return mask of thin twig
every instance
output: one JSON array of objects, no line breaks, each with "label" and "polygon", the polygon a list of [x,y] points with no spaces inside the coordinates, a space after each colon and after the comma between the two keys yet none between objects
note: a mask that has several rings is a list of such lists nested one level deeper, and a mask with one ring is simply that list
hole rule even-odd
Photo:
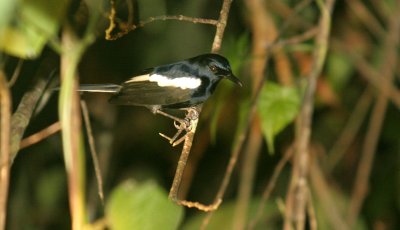
[{"label": "thin twig", "polygon": [[[240,133],[234,146],[232,150],[230,159],[227,166],[224,177],[222,181],[219,189],[215,198],[214,199],[214,203],[222,199],[228,186],[231,177],[238,158],[243,145],[250,128],[251,124],[252,123],[257,111],[257,104],[260,93],[263,86],[264,82],[261,82],[256,91],[255,95],[251,101],[249,114],[245,123],[244,130]],[[214,212],[209,212],[203,220],[202,224],[201,229],[205,229],[209,222]]]},{"label": "thin twig", "polygon": [[[252,56],[257,58],[252,59],[251,64],[252,88],[252,97],[257,92],[257,88],[264,82],[265,71],[271,51],[265,48],[265,44],[272,44],[276,39],[277,33],[277,29],[271,16],[268,8],[264,1],[256,1],[250,0],[245,2],[249,12],[252,31]],[[254,181],[254,177],[257,166],[257,159],[260,153],[262,141],[261,123],[260,118],[257,113],[252,120],[249,130],[247,133],[247,141],[244,147],[239,147],[244,149],[243,154],[243,162],[239,179],[240,179],[236,204],[233,220],[234,229],[240,230],[244,229],[247,223],[248,212]]]},{"label": "thin twig", "polygon": [[313,55],[313,64],[312,69],[308,77],[308,83],[305,94],[302,107],[296,125],[297,130],[295,144],[295,156],[292,176],[286,202],[284,229],[291,229],[293,221],[295,225],[295,228],[299,230],[304,229],[306,220],[305,216],[305,212],[307,196],[307,181],[309,162],[309,147],[311,131],[312,118],[314,102],[314,97],[317,80],[322,70],[325,60],[328,47],[328,41],[331,23],[331,13],[335,0],[328,0],[324,2],[321,0],[317,1],[317,2],[321,12],[318,34],[315,41],[315,49]]},{"label": "thin twig", "polygon": [[6,225],[7,203],[8,197],[8,193],[10,174],[10,155],[11,147],[10,149],[11,119],[11,108],[12,110],[11,94],[7,84],[6,78],[4,72],[0,69],[0,129],[1,127],[0,134],[0,230],[5,229]]},{"label": "thin twig", "polygon": [[350,58],[354,61],[356,69],[360,72],[361,77],[363,77],[372,85],[379,90],[380,94],[384,94],[394,103],[397,108],[400,108],[400,91],[395,86],[391,84],[389,80],[385,78],[382,78],[380,73],[369,64],[366,59],[349,47],[344,46],[340,43],[335,40],[332,44],[337,48],[339,48],[347,54],[348,54]]},{"label": "thin twig", "polygon": [[18,78],[20,74],[20,70],[21,71],[24,60],[23,59],[19,59],[16,67],[13,73],[13,74],[8,82],[8,87],[10,88],[14,85]]},{"label": "thin twig", "polygon": [[[369,126],[364,143],[360,161],[356,176],[351,198],[349,210],[348,221],[349,225],[353,226],[357,219],[363,203],[368,191],[369,179],[379,139],[388,104],[388,96],[385,94],[380,94],[374,106]],[[396,10],[392,14],[389,20],[388,25],[389,30],[387,36],[383,37],[384,41],[384,56],[387,58],[381,64],[379,72],[382,72],[382,77],[385,81],[383,90],[386,91],[392,86],[392,81],[394,77],[396,64],[398,61],[398,49],[400,29],[400,22],[398,19],[398,15],[400,12],[400,2],[396,1]]]},{"label": "thin twig", "polygon": [[85,101],[81,100],[81,108],[83,116],[83,120],[86,127],[87,132],[88,140],[91,156],[92,156],[93,164],[95,170],[96,182],[97,180],[98,195],[103,205],[104,203],[103,180],[102,178],[99,161],[98,156],[98,154],[96,150],[94,141],[93,134],[90,122],[88,110]]},{"label": "thin twig", "polygon": [[293,21],[297,20],[299,16],[298,14],[309,5],[312,1],[313,0],[303,0],[299,2],[293,7],[293,9],[288,18],[285,19],[285,20],[280,27],[280,29],[278,32],[277,37],[281,37],[281,36],[289,27],[293,22]]},{"label": "thin twig", "polygon": [[346,0],[347,3],[351,9],[353,14],[357,16],[364,25],[367,30],[370,30],[371,34],[376,36],[378,37],[382,37],[386,36],[386,32],[384,28],[380,23],[378,19],[368,10],[364,3],[359,0]]},{"label": "thin twig", "polygon": [[275,42],[266,48],[272,50],[282,48],[286,46],[291,45],[298,44],[308,40],[316,36],[318,32],[319,27],[313,27],[303,33],[292,37],[281,40],[279,40]]},{"label": "thin twig", "polygon": [[181,15],[163,15],[159,16],[151,17],[145,20],[139,22],[138,24],[129,26],[128,28],[114,35],[111,35],[111,31],[115,28],[115,10],[112,6],[111,11],[109,18],[110,20],[110,25],[109,27],[106,31],[106,37],[104,37],[108,40],[115,40],[119,38],[136,29],[143,27],[148,24],[156,21],[160,21],[173,20],[189,22],[193,23],[206,24],[216,26],[218,27],[218,21],[213,19],[208,19],[192,17]]},{"label": "thin twig", "polygon": [[327,220],[330,224],[330,226],[334,226],[335,229],[346,230],[350,229],[346,224],[345,220],[344,222],[345,216],[341,213],[334,197],[333,192],[334,188],[330,187],[329,183],[326,180],[320,167],[319,163],[315,157],[314,157],[310,165],[310,185],[312,186],[313,192],[315,192],[316,196],[321,207],[321,211],[327,218]]},{"label": "thin twig", "polygon": [[316,217],[315,207],[314,205],[312,195],[309,186],[307,186],[307,196],[308,194],[307,201],[307,212],[309,217],[310,223],[310,229],[312,230],[316,230],[318,229],[318,225]]},{"label": "thin twig", "polygon": [[[174,178],[173,183],[170,190],[169,197],[178,204],[183,205],[190,208],[194,207],[200,210],[205,211],[212,211],[217,209],[222,202],[222,198],[216,198],[213,203],[209,205],[205,205],[198,202],[194,202],[182,200],[179,200],[178,195],[179,186],[180,186],[183,174],[191,149],[193,142],[193,138],[197,127],[198,119],[202,109],[202,105],[200,105],[189,111],[187,116],[191,116],[191,112],[197,113],[196,119],[189,119],[191,122],[191,130],[187,132],[177,168]],[[216,32],[213,43],[211,51],[214,52],[218,52],[219,51],[227,21],[229,11],[232,0],[224,0],[220,14],[220,17],[218,21],[207,19],[192,18],[180,15],[181,16],[160,16],[160,20],[168,20],[166,19],[181,20],[188,21],[194,23],[199,23],[215,25],[216,27]],[[144,25],[155,20],[150,18],[141,25]]]},{"label": "thin twig", "polygon": [[260,120],[258,116],[253,122],[249,133],[247,138],[247,142],[243,152],[242,165],[240,173],[240,177],[238,193],[233,221],[233,225],[235,230],[241,230],[245,228],[247,221],[248,215],[247,215],[252,193],[255,180],[255,174],[257,166],[258,161],[257,160],[259,156],[262,145],[263,137],[261,131]]},{"label": "thin twig", "polygon": [[196,131],[199,115],[202,107],[203,106],[199,105],[188,110],[187,118],[189,119],[191,123],[190,125],[191,129],[186,133],[184,142],[181,154],[178,162],[177,167],[173,181],[170,189],[169,196],[170,199],[178,204],[191,208],[196,208],[206,212],[214,210],[218,208],[221,202],[220,200],[209,205],[205,205],[198,202],[187,201],[185,200],[180,200],[178,196],[180,186],[183,175],[191,149],[193,142],[194,135]]},{"label": "thin twig", "polygon": [[276,182],[284,167],[289,160],[292,156],[294,151],[293,152],[293,147],[288,148],[285,153],[276,166],[270,179],[262,194],[262,196],[257,209],[255,217],[252,219],[249,225],[249,230],[254,229],[254,228],[260,219],[266,203],[269,199],[270,195],[275,187]]},{"label": "thin twig", "polygon": [[372,91],[369,86],[363,93],[360,97],[353,111],[343,129],[339,137],[329,152],[326,160],[324,166],[324,168],[328,173],[331,172],[344,155],[350,146],[353,142],[367,114],[367,110],[368,110],[372,102]]},{"label": "thin twig", "polygon": [[32,145],[33,145],[45,139],[61,130],[60,122],[58,121],[51,125],[23,139],[20,143],[20,150]]},{"label": "thin twig", "polygon": [[208,24],[211,24],[216,26],[216,32],[214,38],[214,39],[211,50],[212,53],[216,53],[220,50],[223,37],[224,33],[227,23],[229,13],[232,0],[224,0],[223,2],[218,21],[212,20],[210,20]]}]

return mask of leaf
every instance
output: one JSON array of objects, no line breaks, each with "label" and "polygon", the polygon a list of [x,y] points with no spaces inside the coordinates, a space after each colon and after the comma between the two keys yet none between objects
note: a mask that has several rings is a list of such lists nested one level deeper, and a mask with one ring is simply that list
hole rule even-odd
[{"label": "leaf", "polygon": [[38,56],[48,41],[56,38],[58,30],[66,12],[68,4],[68,0],[26,0],[18,2],[18,9],[17,13],[13,19],[4,30],[4,33],[0,40],[0,49],[12,55],[22,58],[34,58]]},{"label": "leaf", "polygon": [[258,104],[258,110],[261,120],[262,132],[266,139],[268,145],[268,149],[270,153],[274,153],[274,146],[273,142],[275,136],[294,120],[299,110],[300,100],[298,91],[294,88],[281,86],[277,84],[273,83],[266,83],[263,87]]},{"label": "leaf", "polygon": [[183,216],[183,208],[173,203],[169,200],[167,194],[155,182],[151,181],[145,183],[139,184],[131,180],[128,180],[114,189],[106,206],[106,216],[110,229],[114,230],[125,229],[138,229],[142,230],[151,229],[176,229],[181,221]]}]

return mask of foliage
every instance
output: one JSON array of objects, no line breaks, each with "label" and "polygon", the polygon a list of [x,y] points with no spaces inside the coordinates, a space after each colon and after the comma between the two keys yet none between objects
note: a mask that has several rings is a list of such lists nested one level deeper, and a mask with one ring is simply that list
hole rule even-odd
[{"label": "foliage", "polygon": [[125,181],[114,189],[110,196],[109,200],[106,205],[106,217],[110,228],[115,230],[132,229],[177,229],[183,217],[183,208],[176,205],[167,199],[167,194],[155,182],[149,181],[145,183],[139,184],[132,181]]},{"label": "foliage", "polygon": [[[222,1],[135,0],[131,1],[61,0],[2,0],[0,4],[0,68],[10,81],[7,86],[12,94],[14,116],[24,116],[15,111],[28,91],[36,89],[36,77],[47,80],[54,76],[40,101],[31,103],[45,105],[34,113],[27,128],[13,127],[23,136],[44,135],[41,130],[61,120],[62,134],[52,135],[19,151],[12,165],[7,211],[7,229],[70,229],[77,225],[70,220],[80,216],[79,227],[121,229],[198,229],[206,214],[193,209],[186,209],[170,201],[167,196],[178,160],[181,146],[174,148],[158,136],[158,132],[170,134],[176,131],[171,121],[136,107],[118,107],[107,103],[109,95],[74,95],[74,88],[79,83],[119,83],[144,69],[209,52],[216,26],[181,20],[150,20],[144,27],[130,25],[162,14],[218,20]],[[204,107],[178,197],[205,203],[212,200],[231,162],[237,162],[223,198],[223,202],[209,223],[208,229],[231,229],[237,218],[243,218],[246,224],[253,218],[267,184],[272,186],[262,217],[255,229],[282,228],[291,178],[295,177],[296,158],[288,159],[291,163],[283,165],[275,183],[270,184],[285,152],[303,133],[298,133],[296,120],[303,105],[310,75],[318,60],[313,60],[319,48],[316,41],[320,36],[320,22],[324,4],[331,0],[305,1],[284,1],[274,0],[256,11],[250,10],[249,1],[233,1],[220,53],[229,59],[234,73],[244,82],[242,89],[223,81]],[[337,1],[330,17],[332,31],[325,48],[329,48],[324,66],[316,81],[312,118],[308,156],[305,185],[309,191],[319,229],[335,229],[335,223],[354,224],[351,229],[398,229],[400,225],[398,215],[400,207],[399,142],[399,110],[398,45],[400,8],[395,1]],[[105,203],[98,198],[97,182],[88,152],[88,141],[81,136],[81,120],[77,104],[79,97],[87,101],[104,183]],[[248,127],[253,110],[259,119],[260,153],[271,153],[257,155],[253,165],[249,166],[249,147]],[[263,64],[268,75],[262,88],[253,84],[253,64],[263,58],[254,54],[257,48],[267,52],[268,60]],[[123,32],[117,40],[104,40],[104,32],[110,24],[111,5],[115,7],[116,13],[114,33]],[[278,37],[257,45],[254,40],[261,31]],[[240,210],[247,215],[237,217],[239,200],[247,199],[248,210]],[[241,151],[238,158],[232,159],[231,149]],[[307,212],[307,224],[311,224],[311,215]],[[251,23],[253,15],[258,17],[255,24]],[[58,84],[61,92],[52,90]],[[18,59],[25,60],[21,68]],[[253,179],[244,182],[248,175]]]}]

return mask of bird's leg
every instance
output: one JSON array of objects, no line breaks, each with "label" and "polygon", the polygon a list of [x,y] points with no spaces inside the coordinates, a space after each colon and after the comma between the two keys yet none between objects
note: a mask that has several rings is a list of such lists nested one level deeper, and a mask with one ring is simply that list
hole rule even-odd
[{"label": "bird's leg", "polygon": [[159,114],[166,117],[171,119],[180,123],[184,123],[185,122],[184,119],[182,119],[167,113],[159,109],[158,109],[153,113],[158,114]]},{"label": "bird's leg", "polygon": [[[192,121],[198,119],[199,116],[197,111],[193,108],[184,109],[187,111],[187,112],[184,119],[182,119],[178,118],[166,113],[159,110],[155,112],[170,118],[178,122],[178,124],[174,122],[174,125],[177,130],[176,134],[172,137],[169,137],[164,134],[160,133],[158,134],[161,136],[167,139],[172,146],[176,146],[178,145],[184,141],[187,134],[191,129],[192,125]],[[179,136],[181,135],[184,130],[186,133],[178,139]]]}]

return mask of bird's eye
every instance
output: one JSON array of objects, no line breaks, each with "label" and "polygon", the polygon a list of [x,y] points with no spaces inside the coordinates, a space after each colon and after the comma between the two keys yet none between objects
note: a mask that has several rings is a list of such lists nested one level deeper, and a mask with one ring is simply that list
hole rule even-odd
[{"label": "bird's eye", "polygon": [[217,73],[217,67],[214,65],[210,65],[209,67],[211,71],[215,73],[216,71]]}]

